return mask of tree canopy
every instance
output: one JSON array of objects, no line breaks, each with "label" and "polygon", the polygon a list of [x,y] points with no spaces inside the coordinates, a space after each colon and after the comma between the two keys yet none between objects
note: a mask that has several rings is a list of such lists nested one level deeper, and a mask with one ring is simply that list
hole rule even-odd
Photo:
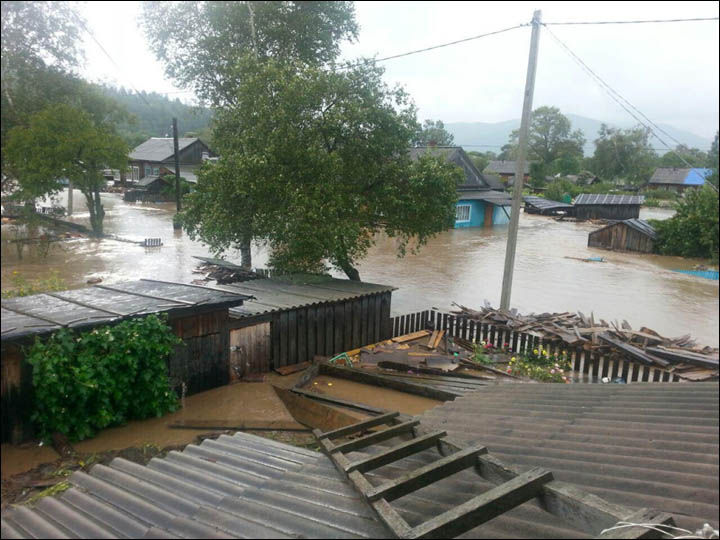
[{"label": "tree canopy", "polygon": [[444,127],[444,123],[440,120],[435,121],[426,119],[423,124],[418,130],[415,136],[415,144],[419,146],[431,145],[444,146],[454,146],[454,139],[453,135],[446,131]]},{"label": "tree canopy", "polygon": [[596,149],[592,161],[593,171],[601,177],[609,180],[622,179],[634,184],[642,184],[647,182],[652,175],[655,165],[656,155],[649,143],[649,131],[643,128],[623,129],[612,128],[603,124],[600,130],[598,138],[595,142]]},{"label": "tree canopy", "polygon": [[214,105],[230,104],[234,101],[236,84],[241,76],[234,68],[245,55],[252,54],[258,59],[281,58],[301,64],[324,65],[334,61],[339,54],[341,40],[356,38],[358,29],[354,16],[354,2],[296,1],[270,2],[259,1],[167,2],[144,2],[142,22],[152,49],[165,66],[166,74],[182,87],[194,89],[198,96]]},{"label": "tree canopy", "polygon": [[390,90],[381,80],[381,69],[368,66],[339,71],[297,66],[272,59],[260,63],[249,57],[237,66],[244,76],[233,100],[238,106],[217,111],[216,138],[220,162],[204,166],[195,191],[186,197],[182,223],[193,237],[199,237],[217,253],[243,241],[248,231],[271,246],[273,267],[288,271],[315,271],[324,269],[326,263],[345,272],[352,279],[360,279],[355,266],[374,242],[373,234],[381,230],[398,239],[401,254],[413,239],[419,246],[433,235],[453,225],[456,187],[464,179],[461,169],[429,155],[411,163],[408,153],[417,126],[414,107],[402,89]]}]

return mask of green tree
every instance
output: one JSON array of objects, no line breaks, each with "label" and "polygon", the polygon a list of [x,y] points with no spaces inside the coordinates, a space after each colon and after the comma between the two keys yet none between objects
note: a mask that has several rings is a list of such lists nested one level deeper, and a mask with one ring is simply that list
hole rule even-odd
[{"label": "green tree", "polygon": [[672,152],[668,152],[659,158],[659,167],[674,168],[687,168],[688,164],[692,167],[704,167],[708,160],[708,155],[704,152],[696,148],[690,148],[683,144],[678,144]]},{"label": "green tree", "polygon": [[[528,159],[541,162],[551,170],[565,174],[574,174],[570,172],[565,172],[568,160],[578,160],[577,166],[573,163],[569,168],[580,170],[579,160],[583,158],[583,147],[586,141],[581,130],[571,131],[571,121],[562,114],[558,108],[544,106],[533,111],[528,138]],[[511,156],[515,154],[519,136],[519,129],[513,131],[510,135],[507,152]],[[554,170],[559,167],[564,170]],[[503,146],[503,151],[507,150]]]},{"label": "green tree", "polygon": [[699,189],[688,191],[678,204],[676,214],[668,220],[652,221],[658,236],[655,246],[656,251],[663,254],[695,257],[710,258],[714,261],[718,262],[718,249],[720,232],[719,217],[719,205],[718,192],[710,187],[706,186]]},{"label": "green tree", "polygon": [[3,1],[1,7],[2,31],[0,40],[2,48],[0,130],[2,153],[3,190],[9,189],[8,183],[15,181],[12,171],[7,170],[4,151],[8,133],[14,127],[26,124],[30,116],[51,104],[71,99],[76,92],[78,81],[70,72],[79,64],[82,57],[79,38],[80,28],[84,22],[75,5],[69,2],[51,2]]},{"label": "green tree", "polygon": [[713,185],[717,190],[718,186],[719,170],[718,145],[718,133],[717,131],[707,157],[706,167],[712,169],[712,174],[706,178],[706,181]]},{"label": "green tree", "polygon": [[271,58],[281,58],[301,64],[325,65],[334,61],[340,53],[340,42],[345,39],[355,39],[358,31],[352,2],[295,1],[271,2],[257,1],[169,2],[144,2],[142,22],[152,50],[164,63],[167,75],[183,88],[193,89],[199,97],[209,102],[214,106],[233,103],[241,74],[233,69],[248,52],[254,55],[261,61]]},{"label": "green tree", "polygon": [[486,168],[490,161],[498,159],[497,155],[491,151],[483,152],[473,151],[469,151],[468,155],[471,159],[478,170],[482,172]]},{"label": "green tree", "polygon": [[444,129],[444,123],[440,120],[435,121],[426,119],[423,124],[418,130],[415,136],[415,145],[420,146],[430,145],[445,146],[453,146],[454,142],[454,136]]},{"label": "green tree", "polygon": [[104,183],[102,168],[126,168],[128,149],[124,141],[113,131],[112,126],[106,122],[109,112],[98,102],[93,114],[64,104],[53,105],[30,117],[28,128],[19,126],[12,129],[8,135],[6,158],[18,174],[18,183],[23,196],[31,198],[58,191],[60,187],[57,179],[68,178],[84,194],[89,211],[91,227],[95,233],[102,234],[104,211],[100,196],[100,190]]},{"label": "green tree", "polygon": [[609,180],[623,179],[637,185],[647,183],[654,170],[654,164],[657,157],[649,143],[649,131],[640,127],[629,129],[618,129],[602,124],[599,133],[599,137],[595,141],[595,149],[591,169],[602,178]]},{"label": "green tree", "polygon": [[402,89],[391,90],[381,81],[382,69],[368,66],[334,72],[311,67],[301,68],[275,59],[257,62],[250,58],[236,68],[243,73],[243,82],[233,99],[237,106],[217,112],[215,133],[221,159],[215,164],[207,164],[200,172],[196,191],[186,197],[182,221],[192,238],[198,237],[218,252],[243,243],[249,226],[256,238],[266,241],[272,249],[271,266],[286,271],[319,271],[328,264],[343,271],[350,279],[360,279],[356,264],[374,242],[374,234],[381,230],[398,239],[399,253],[403,254],[411,240],[422,246],[431,236],[453,225],[457,186],[465,178],[460,168],[428,155],[413,163],[407,154],[417,126],[414,107]]}]

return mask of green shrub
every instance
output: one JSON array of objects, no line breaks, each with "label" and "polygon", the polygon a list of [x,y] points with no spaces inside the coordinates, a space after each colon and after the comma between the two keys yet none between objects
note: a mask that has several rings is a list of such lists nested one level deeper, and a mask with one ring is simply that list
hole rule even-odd
[{"label": "green shrub", "polygon": [[551,354],[541,347],[523,355],[513,356],[509,363],[508,372],[515,375],[528,377],[536,380],[548,382],[569,382],[566,372],[571,368],[570,362],[566,355],[561,355],[557,353]]},{"label": "green shrub", "polygon": [[13,271],[9,278],[12,287],[1,291],[2,298],[7,298],[32,295],[44,292],[62,291],[66,289],[67,287],[64,281],[59,275],[57,271],[51,271],[49,277],[45,279],[28,280],[21,275],[18,271]]},{"label": "green shrub", "polygon": [[166,360],[180,340],[167,325],[165,316],[150,315],[84,332],[61,329],[44,341],[37,338],[26,357],[33,368],[33,385],[35,389],[34,410],[31,417],[40,437],[47,440],[53,432],[63,433],[73,440],[81,440],[92,436],[100,429],[125,423],[129,420],[160,416],[177,408],[177,397],[170,386],[167,374]]}]

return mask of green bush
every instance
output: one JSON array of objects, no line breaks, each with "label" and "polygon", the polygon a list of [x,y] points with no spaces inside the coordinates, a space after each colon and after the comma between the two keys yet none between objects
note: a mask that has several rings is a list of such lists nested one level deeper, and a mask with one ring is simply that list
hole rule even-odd
[{"label": "green bush", "polygon": [[47,292],[60,291],[67,289],[65,282],[59,275],[57,271],[51,271],[49,277],[45,279],[28,280],[17,271],[13,271],[9,278],[11,288],[3,290],[1,294],[2,298],[8,298],[26,296]]},{"label": "green bush", "polygon": [[100,429],[125,423],[129,420],[160,416],[177,408],[177,397],[170,386],[167,374],[166,360],[180,340],[167,325],[165,316],[150,315],[143,318],[134,319],[84,332],[61,329],[42,342],[38,337],[26,356],[33,369],[33,385],[35,389],[34,410],[31,417],[42,439],[47,440],[53,432],[63,433],[73,440],[81,440],[92,436]]},{"label": "green bush", "polygon": [[570,370],[571,366],[570,362],[566,355],[561,355],[557,353],[550,355],[549,351],[545,350],[541,347],[523,355],[513,356],[509,363],[508,372],[514,375],[525,376],[536,380],[548,382],[569,382],[568,376],[565,371]]},{"label": "green bush", "polygon": [[690,257],[708,258],[718,262],[719,241],[719,229],[718,193],[708,186],[699,189],[688,191],[678,204],[676,213],[672,218],[665,220],[652,220],[651,222],[657,233],[658,237],[655,243],[655,250],[662,254]]}]

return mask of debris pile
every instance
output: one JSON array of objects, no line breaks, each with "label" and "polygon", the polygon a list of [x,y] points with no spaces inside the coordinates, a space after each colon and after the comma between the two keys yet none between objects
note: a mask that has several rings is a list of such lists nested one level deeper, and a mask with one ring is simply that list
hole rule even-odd
[{"label": "debris pile", "polygon": [[668,370],[687,380],[716,380],[718,376],[718,348],[701,347],[688,335],[675,338],[666,338],[646,326],[635,331],[625,319],[621,324],[615,321],[596,320],[591,312],[589,317],[580,312],[548,313],[521,315],[516,309],[508,310],[493,309],[487,301],[479,311],[454,303],[458,310],[453,312],[457,316],[527,334],[549,341],[561,341],[568,345],[602,353],[612,352],[631,361]]},{"label": "debris pile", "polygon": [[226,266],[221,266],[205,262],[199,265],[193,273],[202,274],[205,276],[200,280],[194,280],[206,282],[213,280],[220,284],[226,284],[238,282],[242,282],[261,278],[264,277],[251,270],[247,270],[237,266],[230,267]]}]

